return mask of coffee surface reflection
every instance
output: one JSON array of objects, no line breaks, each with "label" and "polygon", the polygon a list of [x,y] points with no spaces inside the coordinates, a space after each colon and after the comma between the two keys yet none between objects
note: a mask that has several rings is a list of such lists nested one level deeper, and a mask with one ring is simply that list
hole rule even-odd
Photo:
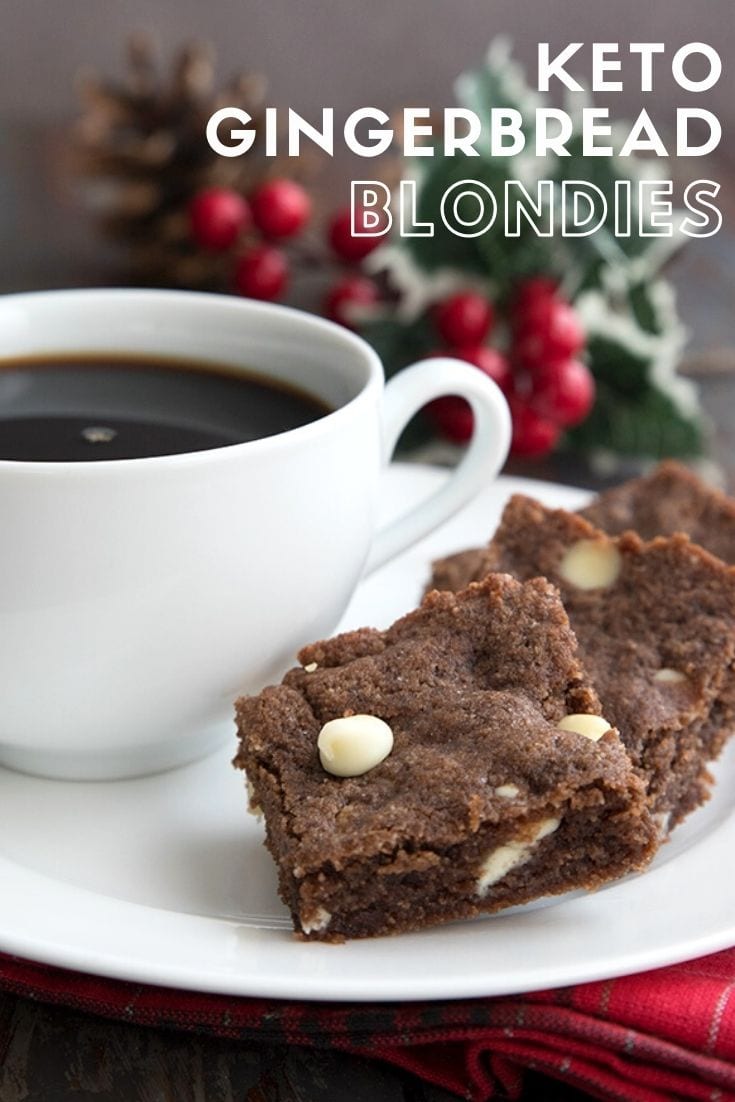
[{"label": "coffee surface reflection", "polygon": [[329,412],[328,406],[306,392],[224,366],[132,356],[66,355],[0,360],[0,459],[37,462],[82,462],[172,455],[217,448],[278,434],[315,421]]}]

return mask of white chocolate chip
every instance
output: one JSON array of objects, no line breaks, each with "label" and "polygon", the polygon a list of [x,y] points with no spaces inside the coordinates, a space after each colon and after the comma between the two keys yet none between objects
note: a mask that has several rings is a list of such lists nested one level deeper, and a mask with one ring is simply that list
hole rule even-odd
[{"label": "white chocolate chip", "polygon": [[304,672],[309,673],[315,672],[318,667],[318,663],[313,662],[303,667]]},{"label": "white chocolate chip", "polygon": [[570,714],[563,717],[557,724],[558,728],[579,734],[595,742],[599,740],[605,732],[611,729],[610,723],[600,716],[588,714]]},{"label": "white chocolate chip", "polygon": [[246,782],[248,797],[248,812],[258,818],[262,817],[263,811],[255,795],[255,790],[250,780],[246,777]]},{"label": "white chocolate chip", "polygon": [[519,795],[519,790],[517,786],[513,784],[504,784],[494,788],[495,795],[496,795],[502,798],[513,798]]},{"label": "white chocolate chip", "polygon": [[393,734],[389,725],[374,715],[353,715],[328,721],[321,729],[317,743],[321,764],[326,771],[336,776],[349,777],[362,775],[376,766],[388,756],[393,746]]},{"label": "white chocolate chip", "polygon": [[505,877],[511,870],[524,864],[532,857],[534,848],[540,840],[554,832],[560,825],[561,819],[549,817],[536,823],[532,834],[504,844],[491,851],[484,860],[481,866],[476,888],[476,894],[481,897],[485,896],[490,887]]},{"label": "white chocolate chip", "polygon": [[301,929],[305,934],[309,934],[326,930],[331,920],[332,915],[324,908],[320,906],[316,910],[311,918],[307,920],[301,920]]},{"label": "white chocolate chip", "polygon": [[590,539],[581,539],[571,546],[565,553],[559,565],[559,571],[563,579],[580,589],[585,590],[608,587],[613,584],[619,575],[622,565],[622,558],[617,548],[612,542]]},{"label": "white chocolate chip", "polygon": [[680,683],[686,680],[686,675],[681,671],[671,668],[660,668],[653,676],[654,681],[665,683]]}]

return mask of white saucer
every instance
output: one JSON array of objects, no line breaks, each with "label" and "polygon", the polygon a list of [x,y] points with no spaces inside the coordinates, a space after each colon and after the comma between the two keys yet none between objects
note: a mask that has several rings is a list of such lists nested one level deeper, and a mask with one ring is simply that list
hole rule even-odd
[{"label": "white saucer", "polygon": [[[229,767],[233,747],[183,769],[137,780],[102,783],[48,781],[0,770],[0,949],[39,961],[118,978],[220,993],[334,1000],[401,1000],[502,994],[610,977],[694,957],[735,943],[735,877],[729,875],[735,850],[735,816],[731,809],[735,778],[735,744],[717,766],[719,780],[712,800],[678,829],[647,872],[592,895],[576,895],[557,902],[413,935],[333,946],[299,943],[291,937],[289,917],[277,898],[274,868],[262,844],[262,825],[247,814],[243,778]],[[526,491],[553,505],[576,507],[586,499],[582,490],[502,478],[440,531],[367,580],[358,591],[341,626],[385,625],[415,604],[426,579],[429,560],[446,552],[486,541],[510,492]],[[395,466],[385,478],[387,515],[431,490],[445,475],[427,467]]]}]

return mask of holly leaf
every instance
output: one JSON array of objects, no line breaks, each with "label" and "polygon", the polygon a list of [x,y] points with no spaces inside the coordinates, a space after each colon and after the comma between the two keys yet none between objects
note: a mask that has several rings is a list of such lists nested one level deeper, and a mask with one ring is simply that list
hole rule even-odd
[{"label": "holly leaf", "polygon": [[[651,214],[639,204],[638,184],[642,176],[639,165],[634,158],[623,159],[617,156],[588,157],[583,154],[583,136],[579,133],[572,136],[566,147],[570,156],[559,159],[556,176],[558,182],[573,180],[588,182],[600,191],[605,198],[607,209],[606,217],[598,230],[585,237],[569,237],[566,241],[574,243],[574,249],[583,252],[598,252],[601,258],[620,263],[643,255],[660,247],[661,237],[648,233],[652,228]],[[617,185],[621,182],[630,183],[630,223],[631,231],[629,236],[616,235],[616,219]],[[624,211],[620,218],[625,225]],[[569,211],[570,221],[573,225],[572,215]],[[620,190],[624,196],[626,189]]]},{"label": "holly leaf", "polygon": [[585,452],[608,450],[623,456],[659,458],[667,457],[684,458],[701,455],[704,449],[704,432],[702,422],[695,417],[685,415],[665,393],[651,385],[634,395],[626,394],[604,382],[599,382],[595,407],[585,422],[567,434],[566,443],[572,449]]},{"label": "holly leaf", "polygon": [[575,271],[576,281],[573,287],[573,293],[574,297],[586,291],[593,290],[598,290],[602,287],[604,274],[606,266],[606,261],[598,255],[575,258],[571,256],[567,250],[568,259],[566,267],[566,271]]},{"label": "holly leaf", "polygon": [[464,73],[457,79],[455,87],[456,97],[460,105],[475,112],[482,124],[482,136],[477,146],[489,155],[489,136],[491,132],[491,109],[513,109],[519,111],[523,119],[521,128],[526,140],[526,148],[532,147],[535,131],[535,109],[540,103],[540,96],[527,84],[522,67],[511,56],[510,40],[500,35],[490,44],[483,68]]},{"label": "holly leaf", "polygon": [[[539,237],[525,219],[520,220],[520,236],[514,237],[505,235],[505,186],[509,164],[501,159],[472,158],[461,156],[442,161],[432,167],[425,179],[419,197],[418,220],[433,223],[435,234],[431,237],[403,239],[419,267],[429,271],[445,268],[455,268],[471,275],[482,275],[492,281],[496,295],[503,300],[520,280],[539,273],[555,274],[560,270],[558,250],[553,239]],[[451,231],[444,223],[441,212],[442,200],[450,187],[463,180],[478,181],[478,187],[466,189],[484,197],[484,188],[490,189],[496,200],[497,212],[493,224],[477,237],[463,237]],[[478,215],[478,200],[468,195],[458,199],[457,206],[459,219],[471,222]]]},{"label": "holly leaf", "polygon": [[[390,378],[409,364],[428,356],[436,346],[436,336],[431,326],[429,317],[425,314],[411,324],[402,324],[391,318],[381,319],[364,325],[359,332],[371,344],[383,364],[386,377]],[[436,435],[434,427],[424,413],[420,412],[407,424],[396,446],[396,454],[406,454],[429,442]]]},{"label": "holly leaf", "polygon": [[538,237],[530,227],[524,228],[522,223],[520,236],[511,238],[505,236],[501,210],[499,214],[500,225],[495,225],[477,241],[477,247],[484,259],[487,271],[494,283],[501,301],[506,301],[516,291],[518,283],[532,276],[541,274],[554,277],[559,274],[560,269],[557,251],[554,247],[553,239]]},{"label": "holly leaf", "polygon": [[659,336],[663,331],[662,321],[658,307],[651,293],[650,283],[642,281],[630,286],[628,293],[628,299],[631,311],[638,325],[647,333]]},{"label": "holly leaf", "polygon": [[435,439],[437,435],[435,426],[423,412],[419,411],[410,421],[403,431],[396,445],[396,455],[408,455]]},{"label": "holly leaf", "polygon": [[432,331],[427,315],[423,315],[414,322],[407,324],[397,320],[393,317],[370,322],[361,327],[360,333],[372,346],[383,364],[386,377],[389,378],[410,364],[429,355],[436,346],[436,334]]},{"label": "holly leaf", "polygon": [[598,334],[594,334],[588,338],[587,349],[588,362],[597,382],[628,400],[635,401],[644,394],[649,385],[648,378],[651,358],[635,351],[610,337]]},{"label": "holly leaf", "polygon": [[[431,237],[405,237],[403,242],[419,266],[428,271],[444,268],[455,268],[475,274],[486,275],[486,263],[477,246],[478,239],[462,237],[450,231],[444,223],[441,214],[442,200],[447,190],[459,181],[479,178],[480,160],[459,155],[455,157],[440,159],[434,162],[423,180],[420,188],[418,206],[418,221],[431,223],[435,229]],[[465,198],[459,204],[461,216],[470,219],[478,213],[476,201]]]}]

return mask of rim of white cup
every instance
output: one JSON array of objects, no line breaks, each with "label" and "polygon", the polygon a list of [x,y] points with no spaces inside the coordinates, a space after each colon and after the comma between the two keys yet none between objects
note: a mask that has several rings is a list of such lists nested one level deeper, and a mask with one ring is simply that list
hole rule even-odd
[{"label": "rim of white cup", "polygon": [[[18,304],[66,299],[93,303],[94,299],[157,300],[162,303],[198,303],[245,314],[265,314],[301,325],[306,329],[338,341],[352,354],[360,355],[367,368],[366,380],[353,397],[317,419],[306,424],[265,437],[193,451],[165,455],[110,459],[48,461],[0,459],[0,472],[44,474],[50,477],[72,473],[84,477],[112,470],[147,470],[151,467],[192,466],[215,462],[225,462],[235,454],[274,451],[291,446],[296,438],[305,443],[331,429],[335,421],[350,415],[355,405],[366,400],[371,393],[382,388],[385,377],[379,357],[366,341],[339,324],[297,308],[217,293],[171,289],[111,287],[58,289],[8,293],[0,297],[0,308],[5,301]],[[58,352],[84,352],[105,354],[106,348],[72,348],[68,341]],[[187,359],[186,352],[170,352],[171,359]],[[5,359],[0,348],[0,366]],[[34,356],[30,348],[24,355]]]}]

